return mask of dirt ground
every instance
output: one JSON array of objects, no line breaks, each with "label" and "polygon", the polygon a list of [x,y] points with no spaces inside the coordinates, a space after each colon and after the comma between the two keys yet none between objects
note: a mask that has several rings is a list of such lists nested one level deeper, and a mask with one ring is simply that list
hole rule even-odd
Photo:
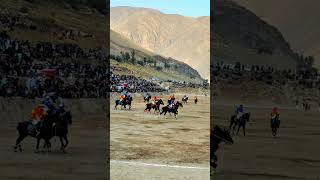
[{"label": "dirt ground", "polygon": [[[73,115],[73,123],[69,128],[69,139],[70,143],[66,150],[66,154],[59,151],[60,143],[59,139],[52,139],[52,153],[35,153],[36,139],[29,137],[24,140],[23,145],[23,152],[13,152],[13,145],[17,137],[16,124],[19,121],[26,118],[26,115],[32,107],[32,102],[28,102],[24,100],[7,100],[1,99],[1,123],[0,130],[1,134],[0,139],[0,180],[16,180],[20,179],[27,180],[68,180],[72,179],[85,180],[91,179],[96,180],[105,180],[107,175],[105,155],[106,157],[106,135],[105,131],[106,117],[100,109],[101,103],[97,103],[93,101],[88,100],[70,102],[66,102],[67,107],[71,107]],[[91,110],[87,109],[90,105]]]},{"label": "dirt ground", "polygon": [[242,131],[237,135],[233,137],[234,145],[226,145],[222,143],[217,153],[218,159],[218,167],[213,177],[214,180],[271,180],[289,179],[296,180],[315,180],[320,179],[320,147],[319,143],[320,135],[320,122],[319,118],[320,112],[315,108],[308,112],[296,109],[293,104],[284,104],[278,105],[280,111],[281,123],[278,136],[274,138],[271,134],[270,124],[270,114],[273,104],[267,99],[256,101],[243,102],[231,98],[219,97],[215,99],[212,111],[213,123],[226,128],[229,124],[229,120],[232,113],[234,113],[235,105],[240,103],[244,105],[246,112],[251,112],[251,120],[247,125],[247,134],[244,138]]},{"label": "dirt ground", "polygon": [[[209,126],[210,106],[209,101],[209,97],[198,96],[199,102],[196,106],[193,101],[194,95],[189,95],[189,103],[179,110],[178,120],[168,114],[167,118],[153,113],[149,114],[144,112],[145,104],[141,96],[134,97],[133,105],[131,110],[114,110],[113,106],[110,107],[111,115],[111,133],[111,179],[117,180],[124,179],[138,179],[182,179],[184,178],[204,180],[209,179],[209,145],[210,147]],[[180,167],[156,167],[158,165],[178,166]],[[183,94],[174,94],[180,101]],[[135,164],[133,163],[148,163],[152,165]],[[125,164],[121,162],[132,162],[132,164]],[[168,94],[163,97],[166,102]],[[189,169],[186,167],[194,167],[197,169]],[[115,103],[111,100],[112,105]]]}]

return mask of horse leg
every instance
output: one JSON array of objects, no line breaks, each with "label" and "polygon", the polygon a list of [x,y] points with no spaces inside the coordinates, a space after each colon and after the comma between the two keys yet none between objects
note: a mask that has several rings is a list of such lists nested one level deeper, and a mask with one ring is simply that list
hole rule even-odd
[{"label": "horse leg", "polygon": [[64,137],[63,137],[66,143],[64,146],[64,150],[66,148],[69,143],[67,136],[66,134]]},{"label": "horse leg", "polygon": [[244,124],[243,129],[244,137],[246,134],[245,129],[245,125]]},{"label": "horse leg", "polygon": [[46,138],[45,142],[47,145],[47,152],[51,152],[51,144],[48,138],[47,140]]},{"label": "horse leg", "polygon": [[62,136],[59,136],[60,141],[61,145],[61,146],[60,150],[63,151],[64,151],[65,146],[63,142]]},{"label": "horse leg", "polygon": [[39,153],[39,150],[40,138],[37,138],[36,150],[35,153]]},{"label": "horse leg", "polygon": [[15,147],[14,148],[14,152],[17,152],[17,148],[19,148],[19,151],[22,152],[22,148],[20,143],[21,143],[26,136],[19,135],[19,136],[16,141]]},{"label": "horse leg", "polygon": [[45,142],[43,146],[43,150],[44,149],[49,145]]},{"label": "horse leg", "polygon": [[233,135],[235,135],[236,128],[237,124],[235,123],[233,126]]},{"label": "horse leg", "polygon": [[237,134],[238,135],[241,125],[239,123],[238,127]]},{"label": "horse leg", "polygon": [[228,130],[231,130],[233,124],[232,120],[231,120]]}]

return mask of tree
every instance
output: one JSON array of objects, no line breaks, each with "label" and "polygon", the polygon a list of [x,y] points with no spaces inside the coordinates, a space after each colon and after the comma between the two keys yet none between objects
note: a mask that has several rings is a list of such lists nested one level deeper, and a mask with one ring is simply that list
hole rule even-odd
[{"label": "tree", "polygon": [[135,50],[132,50],[131,53],[131,63],[134,64],[135,64],[136,59],[135,58]]},{"label": "tree", "polygon": [[164,63],[164,67],[168,69],[171,67],[170,64],[169,64],[165,61]]},{"label": "tree", "polygon": [[130,58],[130,54],[128,52],[122,53],[124,52],[120,52],[122,60],[126,62],[128,62]]},{"label": "tree", "polygon": [[147,60],[145,56],[143,59],[144,64],[147,64]]},{"label": "tree", "polygon": [[137,61],[137,65],[138,64],[142,66],[146,66],[145,65],[144,61]]}]

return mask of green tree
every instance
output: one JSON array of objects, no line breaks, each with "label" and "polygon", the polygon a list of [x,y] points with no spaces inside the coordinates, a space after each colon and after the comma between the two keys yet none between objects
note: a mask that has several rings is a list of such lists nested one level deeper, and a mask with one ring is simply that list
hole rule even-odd
[{"label": "green tree", "polygon": [[145,56],[143,59],[144,64],[147,64],[147,58]]},{"label": "green tree", "polygon": [[136,61],[135,56],[135,50],[132,50],[131,53],[131,63],[134,64],[135,64]]}]

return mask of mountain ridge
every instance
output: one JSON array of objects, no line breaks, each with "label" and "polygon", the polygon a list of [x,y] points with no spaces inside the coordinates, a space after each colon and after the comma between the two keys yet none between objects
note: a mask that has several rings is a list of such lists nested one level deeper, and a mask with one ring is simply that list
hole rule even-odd
[{"label": "mountain ridge", "polygon": [[279,69],[295,69],[297,64],[297,59],[288,42],[284,38],[279,30],[261,19],[253,13],[245,8],[230,0],[214,0],[214,8],[212,20],[213,32],[215,35],[213,38],[213,58],[217,61],[223,61],[227,63],[234,63],[239,62],[248,65],[256,65],[271,66]]},{"label": "mountain ridge", "polygon": [[[135,69],[137,74],[144,76],[144,78],[148,79],[154,76],[160,79],[165,80],[171,80],[191,82],[198,83],[202,83],[203,80],[198,72],[188,65],[184,63],[171,58],[166,58],[154,53],[144,49],[138,45],[135,44],[125,37],[122,36],[118,33],[110,29],[110,49],[112,64],[118,67],[130,67],[131,69]],[[122,58],[124,54],[128,53],[128,54],[132,53],[133,50],[135,54],[136,63],[134,64],[130,63],[129,60],[125,61]],[[118,63],[114,62],[117,58]],[[141,70],[142,66],[145,70]]]},{"label": "mountain ridge", "polygon": [[122,7],[112,7],[110,12],[110,25],[111,29],[119,33],[145,49],[165,57],[170,57],[186,63],[197,70],[198,70],[202,77],[209,79],[210,75],[209,65],[210,61],[209,55],[210,49],[210,18],[200,17],[195,18],[178,15],[161,13],[160,11],[147,8]]},{"label": "mountain ridge", "polygon": [[[318,17],[320,17],[320,11],[317,10],[320,5],[320,1],[308,0],[300,1],[302,0],[283,0],[279,1],[275,0],[261,1],[258,2],[254,0],[233,0],[237,3],[250,10],[256,14],[269,23],[273,25],[279,29],[290,43],[294,50],[305,54],[315,56],[315,63],[316,67],[320,68],[320,40],[319,36],[320,30],[320,26],[317,25]],[[287,9],[285,13],[283,13],[283,9]]]}]

